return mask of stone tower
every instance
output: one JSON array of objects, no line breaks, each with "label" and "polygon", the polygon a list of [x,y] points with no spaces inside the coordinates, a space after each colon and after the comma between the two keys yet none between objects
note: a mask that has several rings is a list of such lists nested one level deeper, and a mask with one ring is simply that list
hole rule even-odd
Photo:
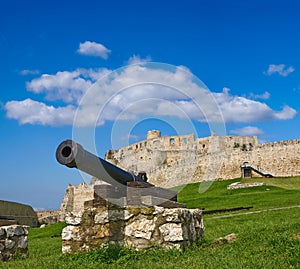
[{"label": "stone tower", "polygon": [[156,138],[160,138],[161,136],[161,132],[158,130],[151,130],[147,132],[147,140],[150,140]]}]

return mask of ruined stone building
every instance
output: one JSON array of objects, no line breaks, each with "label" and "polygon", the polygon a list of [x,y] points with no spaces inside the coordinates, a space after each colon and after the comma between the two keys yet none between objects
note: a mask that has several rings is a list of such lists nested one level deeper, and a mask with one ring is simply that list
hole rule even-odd
[{"label": "ruined stone building", "polygon": [[263,144],[259,144],[256,136],[217,136],[213,133],[212,136],[201,138],[195,138],[194,134],[179,136],[161,136],[160,130],[152,130],[147,133],[147,139],[117,150],[109,150],[106,154],[105,159],[124,169],[135,172],[142,171],[146,172],[150,182],[156,185],[164,187],[169,187],[207,180],[226,179],[241,177],[241,166],[244,162],[248,162],[259,170],[277,176],[289,176],[300,175],[300,140],[293,140]]}]

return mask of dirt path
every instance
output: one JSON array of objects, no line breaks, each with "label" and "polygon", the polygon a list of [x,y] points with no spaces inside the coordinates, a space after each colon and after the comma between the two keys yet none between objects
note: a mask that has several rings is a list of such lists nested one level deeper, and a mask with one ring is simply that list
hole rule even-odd
[{"label": "dirt path", "polygon": [[264,212],[280,210],[291,209],[296,208],[300,208],[300,205],[294,205],[296,206],[281,207],[277,208],[273,208],[261,210],[246,212],[234,214],[231,214],[219,216],[209,217],[205,217],[205,219],[214,219],[225,218],[238,216],[245,215],[255,214]]}]

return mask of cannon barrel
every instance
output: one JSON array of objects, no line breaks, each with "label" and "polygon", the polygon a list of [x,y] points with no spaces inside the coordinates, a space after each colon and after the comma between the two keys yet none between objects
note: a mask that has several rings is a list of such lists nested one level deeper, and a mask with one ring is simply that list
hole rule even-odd
[{"label": "cannon barrel", "polygon": [[138,181],[139,182],[144,182],[150,186],[153,184],[148,183],[141,178],[121,169],[118,167],[87,151],[79,144],[72,140],[64,140],[58,147],[56,151],[56,158],[59,163],[68,167],[72,168],[76,168],[106,182],[110,184],[115,185],[116,181],[125,186],[128,182]]}]

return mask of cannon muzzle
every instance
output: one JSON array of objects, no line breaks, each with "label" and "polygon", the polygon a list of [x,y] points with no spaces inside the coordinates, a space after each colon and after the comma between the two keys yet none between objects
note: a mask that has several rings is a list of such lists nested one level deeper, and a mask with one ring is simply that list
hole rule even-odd
[{"label": "cannon muzzle", "polygon": [[87,151],[79,144],[72,140],[64,140],[58,147],[56,151],[56,158],[59,163],[67,166],[71,168],[76,168],[106,182],[110,184],[115,185],[116,181],[121,184],[125,185],[129,182],[137,181],[140,182],[144,182],[150,186],[154,186],[152,184],[148,183],[138,176],[136,176],[102,159]]}]

